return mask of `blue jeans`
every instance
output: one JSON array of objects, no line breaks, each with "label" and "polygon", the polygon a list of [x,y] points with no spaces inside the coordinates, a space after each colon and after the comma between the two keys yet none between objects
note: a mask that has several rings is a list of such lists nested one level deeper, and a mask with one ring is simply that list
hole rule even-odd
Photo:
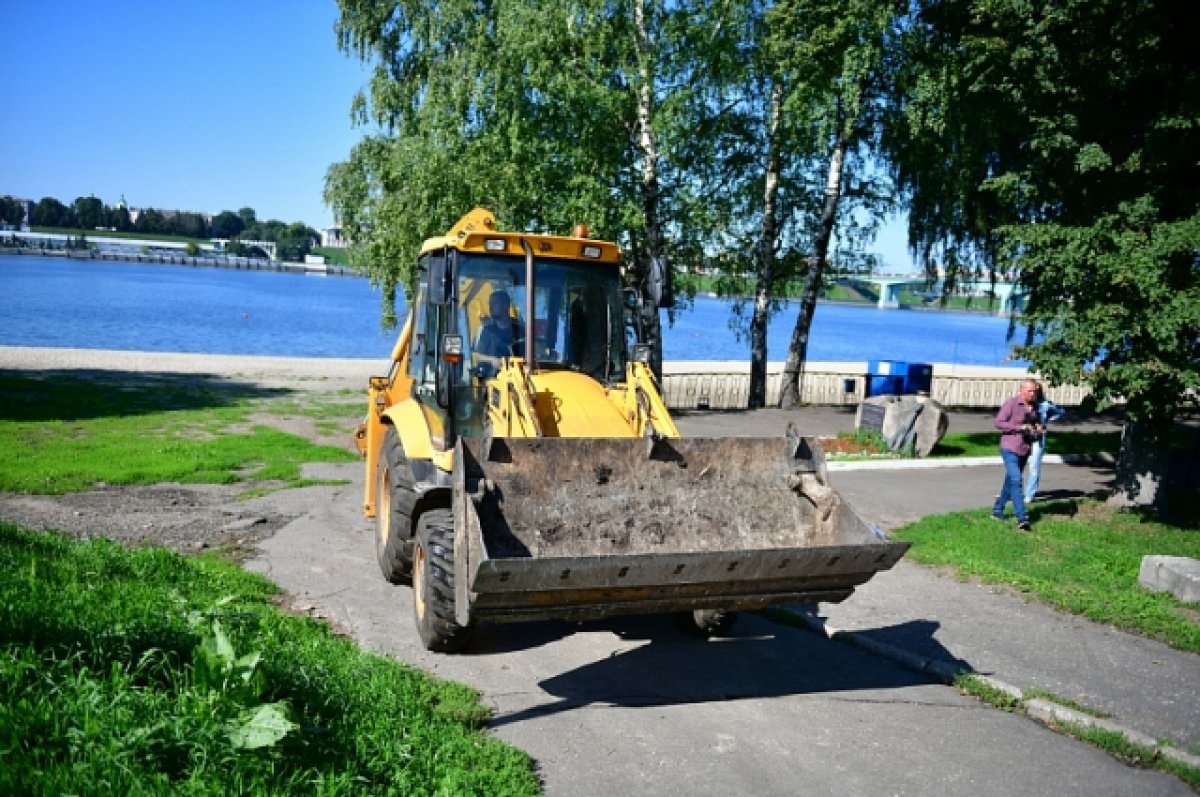
[{"label": "blue jeans", "polygon": [[1028,461],[1028,470],[1024,493],[1024,499],[1026,503],[1032,502],[1040,485],[1040,471],[1045,450],[1045,435],[1040,435],[1031,445],[1031,451]]},{"label": "blue jeans", "polygon": [[993,516],[1003,516],[1006,503],[1011,499],[1015,516],[1018,522],[1027,522],[1027,517],[1022,485],[1022,474],[1029,455],[1021,456],[1006,449],[1001,449],[1000,452],[1005,469],[1005,479],[992,510]]}]

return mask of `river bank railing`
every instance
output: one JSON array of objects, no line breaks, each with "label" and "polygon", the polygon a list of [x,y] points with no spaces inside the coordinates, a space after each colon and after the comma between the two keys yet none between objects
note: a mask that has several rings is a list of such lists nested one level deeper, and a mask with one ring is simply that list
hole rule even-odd
[{"label": "river bank railing", "polygon": [[[662,390],[669,409],[745,409],[749,403],[750,363],[723,361],[665,361]],[[945,406],[964,407],[998,407],[1018,392],[1023,379],[1038,375],[1020,367],[988,367],[933,363],[929,396]],[[801,403],[820,405],[856,405],[866,398],[870,383],[869,362],[811,362],[806,364],[802,385]],[[1061,406],[1078,406],[1091,391],[1082,386],[1050,386],[1042,380],[1047,398]],[[782,382],[783,362],[772,362],[767,367],[767,406],[777,406]]]}]

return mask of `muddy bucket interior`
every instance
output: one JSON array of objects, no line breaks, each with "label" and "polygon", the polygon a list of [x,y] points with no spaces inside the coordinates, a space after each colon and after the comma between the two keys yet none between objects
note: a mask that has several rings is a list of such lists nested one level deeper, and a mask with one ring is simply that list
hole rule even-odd
[{"label": "muddy bucket interior", "polygon": [[458,611],[477,618],[518,619],[536,616],[600,616],[613,613],[701,608],[748,608],[796,600],[841,600],[876,571],[893,565],[907,547],[866,526],[829,486],[820,449],[809,437],[772,439],[576,439],[562,438],[462,440],[456,462],[456,571],[469,577],[458,584]]}]

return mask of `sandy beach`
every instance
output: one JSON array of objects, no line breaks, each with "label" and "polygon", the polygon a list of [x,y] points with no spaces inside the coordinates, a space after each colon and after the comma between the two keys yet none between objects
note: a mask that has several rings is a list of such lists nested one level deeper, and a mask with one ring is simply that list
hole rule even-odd
[{"label": "sandy beach", "polygon": [[0,370],[39,371],[108,371],[147,374],[194,374],[246,381],[273,387],[286,386],[322,390],[338,390],[348,388],[365,388],[369,376],[386,374],[388,362],[382,359],[349,359],[122,351],[91,349],[0,346]]}]

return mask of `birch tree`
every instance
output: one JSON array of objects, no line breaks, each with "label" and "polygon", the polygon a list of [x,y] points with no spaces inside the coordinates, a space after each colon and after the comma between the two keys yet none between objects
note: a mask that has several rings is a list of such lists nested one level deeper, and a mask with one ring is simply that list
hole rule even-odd
[{"label": "birch tree", "polygon": [[[887,188],[872,176],[871,161],[876,149],[886,88],[887,45],[896,27],[900,4],[859,0],[827,3],[823,0],[783,0],[771,10],[768,28],[773,32],[769,41],[782,66],[797,81],[783,108],[784,114],[795,116],[811,134],[815,156],[809,162],[811,171],[824,177],[797,321],[792,333],[781,381],[779,405],[785,409],[799,405],[802,394],[802,378],[812,322],[839,225],[844,240],[861,242],[873,230],[873,222],[887,202]],[[864,230],[854,221],[856,214],[868,221]]]},{"label": "birch tree", "polygon": [[[712,19],[734,3],[699,0],[682,3],[648,0],[552,2],[545,0],[499,0],[491,3],[340,0],[339,40],[344,50],[376,64],[369,94],[357,98],[353,112],[379,129],[356,145],[347,161],[333,165],[327,174],[326,195],[372,278],[384,286],[386,303],[412,277],[405,269],[422,238],[448,228],[461,213],[477,204],[489,205],[509,228],[569,229],[574,222],[587,221],[595,233],[624,244],[629,283],[646,294],[651,263],[665,264],[699,250],[684,234],[687,184],[671,157],[680,137],[695,128],[679,115],[698,106],[683,99],[695,89],[693,64],[706,54],[700,42],[711,34]],[[641,323],[653,350],[652,365],[661,374],[661,328],[657,305],[644,302]]]}]

